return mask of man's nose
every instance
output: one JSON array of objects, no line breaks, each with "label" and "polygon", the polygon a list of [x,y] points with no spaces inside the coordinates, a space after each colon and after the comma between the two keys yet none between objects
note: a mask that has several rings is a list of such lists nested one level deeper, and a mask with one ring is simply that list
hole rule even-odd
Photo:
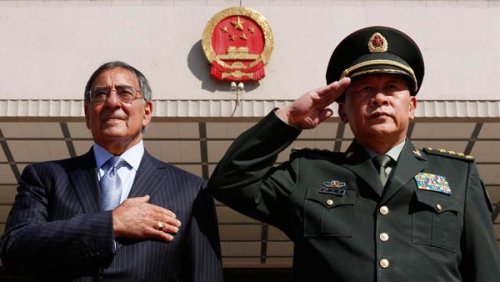
[{"label": "man's nose", "polygon": [[116,89],[110,89],[109,95],[106,97],[105,104],[107,107],[114,108],[120,107],[121,104],[119,99],[118,96]]},{"label": "man's nose", "polygon": [[370,104],[373,106],[379,106],[388,105],[389,103],[389,101],[387,97],[383,92],[379,91],[378,92],[374,94],[374,95],[370,101]]}]

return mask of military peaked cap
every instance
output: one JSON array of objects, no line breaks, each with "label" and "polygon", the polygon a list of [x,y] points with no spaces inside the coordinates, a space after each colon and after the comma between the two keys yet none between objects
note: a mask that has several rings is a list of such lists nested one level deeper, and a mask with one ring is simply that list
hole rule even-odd
[{"label": "military peaked cap", "polygon": [[[378,26],[374,26],[358,30],[351,34],[341,41],[334,51],[329,62],[326,75],[327,85],[344,77],[355,77],[370,74],[377,74],[381,73],[398,74],[404,75],[408,78],[411,94],[416,95],[420,88],[424,75],[424,64],[422,55],[420,50],[416,43],[406,34],[394,28]],[[336,101],[343,101],[345,97],[343,95]]]}]

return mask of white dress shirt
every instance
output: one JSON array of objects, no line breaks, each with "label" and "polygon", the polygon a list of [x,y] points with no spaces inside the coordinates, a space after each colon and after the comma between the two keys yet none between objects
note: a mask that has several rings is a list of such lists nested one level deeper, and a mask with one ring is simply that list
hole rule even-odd
[{"label": "white dress shirt", "polygon": [[[118,174],[122,182],[122,191],[120,203],[122,203],[128,196],[135,178],[138,169],[141,161],[144,154],[144,145],[142,140],[131,148],[123,153],[120,157],[128,163],[118,169]],[[106,171],[102,167],[108,160],[114,156],[105,149],[94,142],[93,148],[96,162],[96,166],[98,169],[98,181],[104,175]]]}]

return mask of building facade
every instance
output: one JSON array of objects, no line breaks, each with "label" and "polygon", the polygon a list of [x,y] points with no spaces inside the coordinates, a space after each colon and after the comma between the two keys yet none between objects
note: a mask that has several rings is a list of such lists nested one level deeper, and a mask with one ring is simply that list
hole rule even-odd
[{"label": "building facade", "polygon": [[[277,0],[86,0],[61,0],[27,1],[0,1],[0,76],[3,82],[0,86],[0,225],[2,231],[16,192],[17,181],[24,167],[29,163],[75,156],[87,152],[92,144],[90,133],[85,127],[83,107],[83,89],[90,75],[100,64],[115,60],[125,61],[143,72],[149,80],[153,90],[154,120],[145,136],[146,148],[156,157],[207,178],[234,138],[273,109],[285,105],[307,91],[325,85],[325,72],[331,53],[340,40],[355,30],[372,25],[391,26],[406,32],[419,44],[424,57],[427,71],[418,97],[417,117],[408,134],[418,147],[442,148],[475,156],[495,208],[492,218],[498,240],[500,240],[500,109],[500,81],[497,77],[500,72],[500,1],[470,1],[448,0],[437,1]],[[216,80],[210,76],[210,67],[202,48],[203,31],[211,17],[223,9],[241,6],[258,10],[267,20],[273,33],[274,47],[262,81],[247,81],[239,101],[229,82]],[[217,202],[224,263],[226,268],[290,268],[292,260],[293,245],[285,235],[276,229],[241,215]],[[335,116],[315,129],[303,133],[293,146],[344,151],[353,138],[352,131]],[[289,149],[279,156],[280,163],[288,158]]]}]

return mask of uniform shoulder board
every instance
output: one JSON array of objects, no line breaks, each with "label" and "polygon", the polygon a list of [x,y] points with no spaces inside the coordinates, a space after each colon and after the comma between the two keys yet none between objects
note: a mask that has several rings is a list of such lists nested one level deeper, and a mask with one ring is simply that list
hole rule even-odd
[{"label": "uniform shoulder board", "polygon": [[449,151],[444,149],[435,149],[431,148],[427,147],[429,148],[424,148],[423,151],[430,154],[454,158],[469,161],[473,161],[476,159],[472,156],[463,154],[464,153],[458,153],[453,151]]},{"label": "uniform shoulder board", "polygon": [[309,148],[304,148],[296,147],[292,149],[292,152],[323,152],[321,153],[329,152],[333,152],[330,150],[325,149]]}]

